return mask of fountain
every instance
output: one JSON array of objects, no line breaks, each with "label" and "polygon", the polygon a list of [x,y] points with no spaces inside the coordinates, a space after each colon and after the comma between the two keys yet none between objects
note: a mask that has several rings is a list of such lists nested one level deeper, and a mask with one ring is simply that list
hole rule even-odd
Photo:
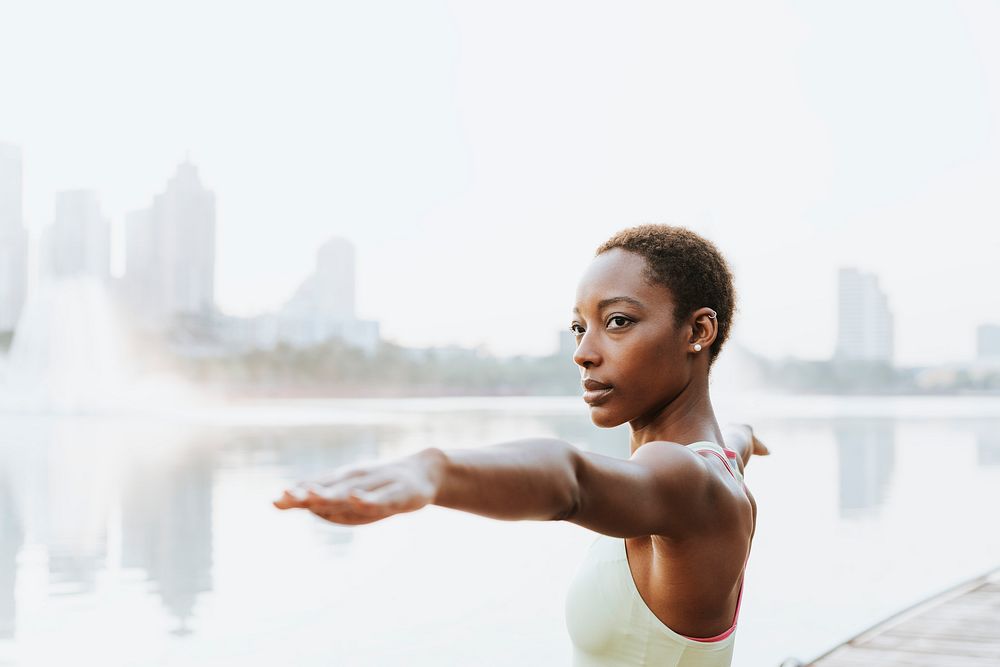
[{"label": "fountain", "polygon": [[103,281],[93,277],[57,278],[42,284],[27,300],[0,381],[0,410],[7,412],[80,413],[102,412],[121,405],[128,392],[128,357],[116,311]]}]

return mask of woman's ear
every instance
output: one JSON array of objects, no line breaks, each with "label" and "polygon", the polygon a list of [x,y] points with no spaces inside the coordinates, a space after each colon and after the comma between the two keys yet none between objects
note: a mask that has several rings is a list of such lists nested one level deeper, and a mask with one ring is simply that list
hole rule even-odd
[{"label": "woman's ear", "polygon": [[714,342],[718,334],[718,324],[716,311],[706,306],[695,311],[691,316],[691,330],[692,334],[689,343],[693,351],[697,353],[709,349]]}]

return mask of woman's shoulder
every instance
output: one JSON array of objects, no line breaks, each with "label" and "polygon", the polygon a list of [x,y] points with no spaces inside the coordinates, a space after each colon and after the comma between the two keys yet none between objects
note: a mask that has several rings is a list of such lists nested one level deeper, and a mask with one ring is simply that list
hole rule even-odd
[{"label": "woman's shoulder", "polygon": [[725,526],[728,533],[736,523],[751,529],[756,512],[753,499],[743,481],[741,472],[722,445],[707,441],[684,444],[667,441],[654,441],[642,445],[633,455],[633,460],[643,459],[644,463],[655,469],[664,486],[678,492],[678,503],[683,503],[693,531],[701,534],[709,527],[714,534],[715,529]]},{"label": "woman's shoulder", "polygon": [[718,473],[713,476],[716,482],[715,487],[717,492],[713,494],[713,505],[718,518],[728,517],[743,523],[749,518],[748,528],[752,536],[755,529],[757,507],[755,500],[745,482],[742,471],[738,463],[738,453],[722,445],[706,441],[687,444],[686,448],[696,453],[707,452],[699,455],[705,459],[719,461],[722,465],[715,463],[708,464]]}]

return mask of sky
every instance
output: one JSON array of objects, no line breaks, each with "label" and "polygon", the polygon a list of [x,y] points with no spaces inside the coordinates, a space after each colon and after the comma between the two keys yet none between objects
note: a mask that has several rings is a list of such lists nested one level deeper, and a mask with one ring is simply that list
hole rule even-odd
[{"label": "sky", "polygon": [[148,206],[181,161],[190,156],[217,200],[217,300],[224,313],[247,315],[277,308],[312,269],[316,250],[329,236],[349,237],[357,248],[359,317],[380,320],[383,336],[405,345],[480,345],[497,354],[548,353],[570,321],[577,282],[598,245],[617,230],[647,221],[684,225],[714,240],[733,266],[740,300],[732,340],[766,356],[820,359],[831,355],[836,338],[836,268],[849,265],[877,273],[895,316],[897,363],[918,364],[964,361],[974,356],[976,325],[1000,321],[1000,130],[1000,7],[990,2],[697,3],[288,1],[283,3],[0,0],[0,139],[23,150],[26,224],[34,237],[52,221],[56,191],[93,187],[117,230],[116,270],[121,271],[120,229],[126,212]]}]

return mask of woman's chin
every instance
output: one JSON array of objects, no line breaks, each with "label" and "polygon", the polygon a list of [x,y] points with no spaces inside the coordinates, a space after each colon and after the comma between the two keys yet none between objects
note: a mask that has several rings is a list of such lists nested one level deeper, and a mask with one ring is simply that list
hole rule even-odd
[{"label": "woman's chin", "polygon": [[599,406],[591,406],[590,413],[590,417],[593,424],[600,428],[613,428],[622,424],[625,420],[619,419],[611,412],[603,409]]}]

